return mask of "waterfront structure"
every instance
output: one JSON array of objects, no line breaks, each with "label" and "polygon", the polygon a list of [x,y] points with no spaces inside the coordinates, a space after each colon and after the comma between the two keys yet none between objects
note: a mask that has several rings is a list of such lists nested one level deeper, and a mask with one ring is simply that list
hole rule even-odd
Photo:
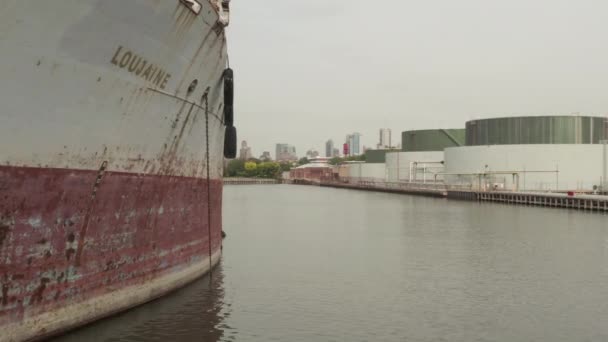
[{"label": "waterfront structure", "polygon": [[366,163],[385,163],[386,161],[386,157],[387,153],[395,152],[399,152],[397,150],[393,149],[378,149],[374,150],[370,149],[365,151],[365,159]]},{"label": "waterfront structure", "polygon": [[252,152],[251,147],[248,146],[247,141],[243,140],[241,144],[241,147],[239,155],[239,159],[244,160],[248,160],[252,158]]},{"label": "waterfront structure", "polygon": [[392,147],[392,134],[391,129],[385,128],[383,128],[379,130],[379,143],[377,144],[377,148],[378,150],[387,149],[391,149]]},{"label": "waterfront structure", "polygon": [[329,158],[316,157],[309,160],[309,164],[302,165],[290,170],[288,180],[296,182],[307,182],[318,183],[322,180],[332,180],[334,177],[334,169],[335,169],[332,165],[328,164]]},{"label": "waterfront structure", "polygon": [[397,151],[393,152],[387,152],[386,157],[387,179],[390,182],[431,182],[437,180],[443,180],[443,175],[435,176],[445,171],[444,160],[444,149],[450,147],[459,146],[463,146],[465,142],[465,129],[428,129],[426,130],[414,130],[402,132],[401,152]]},{"label": "waterfront structure", "polygon": [[298,160],[295,147],[291,145],[282,143],[278,143],[280,144],[276,144],[276,149],[275,160],[281,162],[292,161],[296,161]]},{"label": "waterfront structure", "polygon": [[601,190],[606,164],[602,142],[608,137],[608,120],[604,117],[576,116],[528,116],[524,117],[496,118],[470,121],[466,123],[466,146],[445,148],[446,182],[454,186],[478,188],[485,190],[550,191],[580,191],[591,192]]},{"label": "waterfront structure", "polygon": [[23,0],[2,2],[0,13],[0,90],[0,341],[20,341],[41,339],[155,299],[202,276],[220,260],[222,241],[222,165],[224,157],[233,158],[237,150],[232,108],[233,76],[227,65],[226,25],[229,0],[176,1]]},{"label": "waterfront structure", "polygon": [[350,161],[340,164],[338,169],[339,176],[342,181],[352,182],[367,181],[385,181],[386,177],[386,167],[384,163],[368,163],[361,161]]},{"label": "waterfront structure", "polygon": [[334,144],[333,140],[329,139],[325,144],[325,156],[328,157],[334,157]]},{"label": "waterfront structure", "polygon": [[573,115],[569,116],[539,116],[505,117],[467,121],[466,126],[466,146],[501,145],[562,144],[600,144],[602,140],[608,139],[608,122],[605,117],[597,117]]},{"label": "waterfront structure", "polygon": [[425,130],[412,130],[402,132],[401,151],[406,152],[441,151],[442,151],[446,148],[451,147],[461,146],[465,145],[465,129],[427,129]]}]

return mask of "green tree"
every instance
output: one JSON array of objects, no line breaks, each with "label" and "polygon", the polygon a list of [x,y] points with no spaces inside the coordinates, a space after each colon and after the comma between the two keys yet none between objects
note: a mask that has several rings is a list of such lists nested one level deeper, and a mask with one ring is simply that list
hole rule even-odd
[{"label": "green tree", "polygon": [[245,176],[248,177],[253,177],[257,176],[257,164],[254,162],[245,162],[244,166],[245,172]]},{"label": "green tree", "polygon": [[280,163],[280,171],[283,172],[290,171],[292,167],[292,164],[288,162],[284,162]]},{"label": "green tree", "polygon": [[309,163],[309,161],[307,157],[305,157],[301,158],[298,162],[298,165],[304,165]]},{"label": "green tree", "polygon": [[329,164],[333,165],[337,165],[341,164],[344,160],[343,158],[338,157],[334,157],[329,160]]},{"label": "green tree", "polygon": [[225,176],[230,177],[237,177],[243,174],[245,169],[244,167],[245,163],[243,160],[235,159],[229,162],[226,168],[225,172]]},{"label": "green tree", "polygon": [[281,171],[281,168],[279,164],[274,162],[262,162],[264,163],[260,163],[257,167],[257,176],[261,178],[274,178],[278,177]]}]

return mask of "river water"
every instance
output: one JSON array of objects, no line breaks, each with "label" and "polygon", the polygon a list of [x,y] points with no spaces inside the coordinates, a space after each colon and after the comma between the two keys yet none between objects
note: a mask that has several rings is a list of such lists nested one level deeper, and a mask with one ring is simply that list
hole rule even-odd
[{"label": "river water", "polygon": [[169,296],[112,318],[97,323],[54,340],[59,342],[78,341],[566,341],[608,341],[608,215],[556,209],[460,201],[392,194],[289,185],[254,185],[250,186],[226,186],[224,198],[224,229],[227,234],[222,262],[212,274]]}]

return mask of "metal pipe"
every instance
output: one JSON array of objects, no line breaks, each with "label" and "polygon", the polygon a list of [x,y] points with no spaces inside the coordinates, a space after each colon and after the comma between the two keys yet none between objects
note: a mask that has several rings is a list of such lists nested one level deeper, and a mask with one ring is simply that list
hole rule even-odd
[{"label": "metal pipe", "polygon": [[423,166],[423,183],[426,183],[426,166],[427,165]]},{"label": "metal pipe", "polygon": [[603,145],[603,165],[602,181],[601,185],[602,189],[601,188],[602,193],[606,193],[608,190],[608,174],[607,176],[608,170],[607,164],[608,158],[608,149],[607,151],[608,140],[602,140],[601,142]]}]

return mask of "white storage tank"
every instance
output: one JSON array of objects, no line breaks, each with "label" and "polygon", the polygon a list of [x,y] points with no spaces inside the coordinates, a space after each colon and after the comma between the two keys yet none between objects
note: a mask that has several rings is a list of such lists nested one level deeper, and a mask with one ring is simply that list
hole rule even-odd
[{"label": "white storage tank", "polygon": [[570,144],[566,145],[550,144],[530,144],[524,145],[470,146],[449,148],[445,150],[446,168],[445,182],[451,186],[478,189],[482,186],[486,189],[530,191],[590,191],[601,185],[603,166],[603,146],[598,144]]},{"label": "white storage tank", "polygon": [[[444,172],[444,166],[442,162],[444,161],[444,151],[422,151],[420,152],[395,152],[387,153],[386,158],[386,180],[389,182],[431,182],[435,180],[435,175]],[[436,180],[442,180],[442,176],[438,176]]]}]

